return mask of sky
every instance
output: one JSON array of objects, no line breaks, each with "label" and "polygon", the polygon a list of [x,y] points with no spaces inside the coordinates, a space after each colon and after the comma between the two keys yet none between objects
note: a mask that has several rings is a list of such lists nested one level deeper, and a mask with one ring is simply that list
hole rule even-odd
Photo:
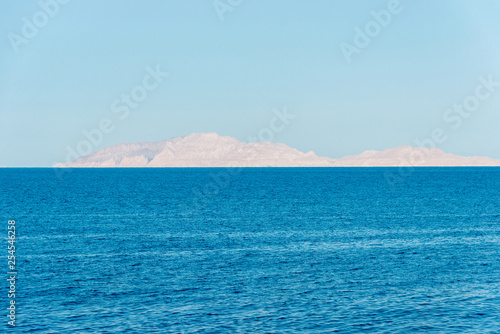
[{"label": "sky", "polygon": [[[255,138],[284,143],[305,152],[312,150],[319,155],[337,158],[370,150],[382,150],[402,145],[435,146],[447,152],[466,156],[479,155],[500,158],[500,2],[493,0],[413,0],[355,1],[241,0],[145,0],[141,1],[113,0],[52,0],[30,1],[4,1],[0,16],[0,166],[47,166],[66,161],[72,152],[83,153],[125,142],[158,141],[197,132],[214,132],[246,141]],[[271,126],[277,112],[291,115],[284,127]]]}]

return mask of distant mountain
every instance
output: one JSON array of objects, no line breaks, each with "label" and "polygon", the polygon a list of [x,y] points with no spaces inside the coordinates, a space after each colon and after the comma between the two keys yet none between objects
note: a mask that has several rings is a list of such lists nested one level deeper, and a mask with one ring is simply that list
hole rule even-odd
[{"label": "distant mountain", "polygon": [[165,141],[115,145],[87,155],[68,163],[57,164],[53,167],[269,167],[288,167],[331,166],[334,160],[329,158],[319,157],[313,152],[303,153],[284,144],[270,143],[255,143],[245,144],[232,137],[219,136],[215,133],[195,133],[184,137],[178,137]]},{"label": "distant mountain", "polygon": [[195,133],[190,135],[159,142],[125,143],[109,147],[81,157],[68,163],[59,163],[53,167],[361,167],[414,166],[500,166],[500,161],[486,157],[465,157],[448,154],[437,148],[426,149],[407,146],[402,146],[382,151],[366,151],[358,155],[349,156],[339,159],[318,156],[313,152],[303,153],[284,144],[272,143],[243,143],[232,137],[220,136],[215,133]]},{"label": "distant mountain", "polygon": [[446,153],[439,149],[435,148],[425,148],[405,146],[401,146],[394,148],[381,151],[366,151],[358,155],[347,156],[337,160],[336,166],[383,167],[416,166],[500,166],[500,160],[487,157],[464,157]]}]

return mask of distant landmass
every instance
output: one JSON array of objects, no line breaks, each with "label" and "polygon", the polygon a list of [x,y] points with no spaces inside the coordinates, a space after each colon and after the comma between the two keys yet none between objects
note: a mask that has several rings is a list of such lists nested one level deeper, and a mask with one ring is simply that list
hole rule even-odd
[{"label": "distant landmass", "polygon": [[402,146],[382,151],[366,151],[358,155],[347,156],[339,159],[318,156],[312,151],[307,153],[301,152],[284,144],[264,142],[254,143],[243,143],[234,138],[213,133],[195,133],[190,135],[157,142],[126,143],[115,145],[81,157],[67,163],[58,163],[53,167],[388,167],[411,166],[500,166],[500,160],[486,157],[464,157],[446,153],[436,148],[425,148]]}]

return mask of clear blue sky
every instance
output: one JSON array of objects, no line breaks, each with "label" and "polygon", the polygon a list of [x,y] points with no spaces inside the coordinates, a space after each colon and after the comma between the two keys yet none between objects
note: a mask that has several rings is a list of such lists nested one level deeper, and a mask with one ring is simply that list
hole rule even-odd
[{"label": "clear blue sky", "polygon": [[[437,146],[447,152],[465,155],[485,155],[500,159],[500,87],[496,87],[460,125],[442,120],[447,109],[475,94],[481,76],[500,81],[500,1],[430,0],[401,0],[398,13],[391,14],[391,22],[375,32],[368,46],[360,48],[348,64],[341,49],[342,42],[355,46],[355,27],[364,30],[373,19],[371,12],[387,9],[391,1],[277,0],[244,0],[219,17],[212,1],[158,0],[131,1],[119,0],[71,0],[49,15],[41,13],[42,8],[38,1],[5,1],[0,16],[0,166],[48,166],[65,159],[67,146],[74,147],[85,138],[81,131],[96,128],[104,117],[111,119],[115,127],[93,150],[123,142],[155,141],[196,132],[215,132],[245,140],[269,125],[273,109],[285,107],[297,117],[273,139],[301,150],[336,158],[370,149],[381,150],[401,145],[415,145],[415,139],[429,138],[435,127],[444,129],[448,139]],[[157,67],[170,74],[122,121],[111,109],[112,102],[143,82],[148,67]],[[24,16],[32,25],[35,19],[40,26],[37,33],[28,30]],[[25,38],[24,42],[12,42],[13,36]]]}]

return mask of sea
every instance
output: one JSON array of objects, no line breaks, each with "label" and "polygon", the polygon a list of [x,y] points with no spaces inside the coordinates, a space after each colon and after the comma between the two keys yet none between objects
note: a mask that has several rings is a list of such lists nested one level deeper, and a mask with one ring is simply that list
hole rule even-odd
[{"label": "sea", "polygon": [[[4,332],[29,333],[468,333],[500,333],[500,168],[415,168],[86,168],[80,169],[0,168],[0,191],[3,240],[4,281],[2,327]],[[15,297],[9,298],[8,221],[15,222],[15,291]],[[15,299],[15,326],[9,324],[9,303]]]}]

